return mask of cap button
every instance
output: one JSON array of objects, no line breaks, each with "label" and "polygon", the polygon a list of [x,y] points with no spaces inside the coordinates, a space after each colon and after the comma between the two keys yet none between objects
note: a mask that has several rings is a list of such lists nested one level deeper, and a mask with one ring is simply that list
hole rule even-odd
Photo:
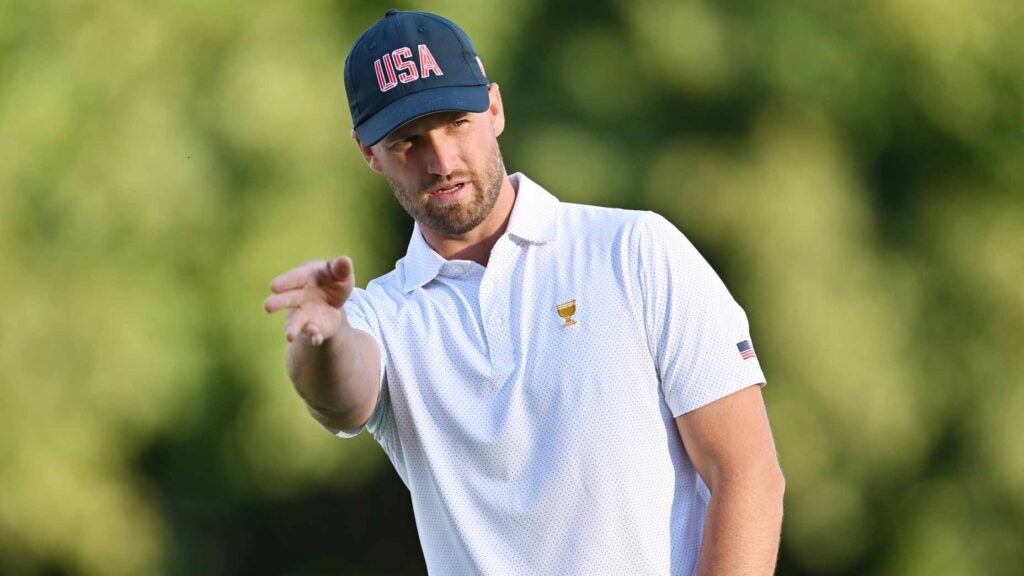
[{"label": "cap button", "polygon": [[398,13],[398,9],[391,8],[386,11],[385,16],[393,16]]}]

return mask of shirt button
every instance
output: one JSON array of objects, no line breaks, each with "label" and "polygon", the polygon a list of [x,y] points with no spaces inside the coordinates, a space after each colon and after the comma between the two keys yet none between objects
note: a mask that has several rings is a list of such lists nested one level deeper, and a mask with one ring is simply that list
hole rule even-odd
[{"label": "shirt button", "polygon": [[496,328],[500,328],[502,325],[502,321],[501,317],[497,316],[493,316],[495,317],[492,317],[491,322],[492,327]]}]

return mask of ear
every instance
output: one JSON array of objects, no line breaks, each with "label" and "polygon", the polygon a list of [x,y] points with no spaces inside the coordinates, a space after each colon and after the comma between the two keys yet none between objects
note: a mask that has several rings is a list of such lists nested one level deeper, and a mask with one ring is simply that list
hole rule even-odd
[{"label": "ear", "polygon": [[491,83],[488,88],[490,100],[490,105],[488,111],[491,117],[493,131],[495,137],[500,136],[504,129],[505,125],[505,119],[499,87],[497,83]]},{"label": "ear", "polygon": [[353,128],[351,135],[364,159],[371,170],[378,173],[382,173],[382,168],[378,159],[374,155],[371,147],[364,145],[355,130]]}]

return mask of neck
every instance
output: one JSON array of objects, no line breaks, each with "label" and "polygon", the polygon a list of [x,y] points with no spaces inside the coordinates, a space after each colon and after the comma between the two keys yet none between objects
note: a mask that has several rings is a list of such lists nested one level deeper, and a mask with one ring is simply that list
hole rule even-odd
[{"label": "neck", "polygon": [[463,234],[457,235],[446,235],[425,226],[420,225],[420,231],[428,245],[441,256],[447,260],[457,259],[474,261],[486,267],[492,249],[496,242],[506,230],[515,200],[516,193],[506,173],[504,177],[497,201],[489,214],[477,227]]}]

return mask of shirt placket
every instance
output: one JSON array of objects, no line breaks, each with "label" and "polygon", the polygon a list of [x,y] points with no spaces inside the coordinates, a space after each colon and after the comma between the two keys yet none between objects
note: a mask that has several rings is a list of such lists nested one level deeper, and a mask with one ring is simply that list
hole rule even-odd
[{"label": "shirt placket", "polygon": [[490,356],[491,376],[489,383],[491,390],[497,390],[513,371],[515,366],[510,321],[510,299],[511,273],[519,249],[507,235],[500,237],[492,251],[480,287],[480,308]]}]

